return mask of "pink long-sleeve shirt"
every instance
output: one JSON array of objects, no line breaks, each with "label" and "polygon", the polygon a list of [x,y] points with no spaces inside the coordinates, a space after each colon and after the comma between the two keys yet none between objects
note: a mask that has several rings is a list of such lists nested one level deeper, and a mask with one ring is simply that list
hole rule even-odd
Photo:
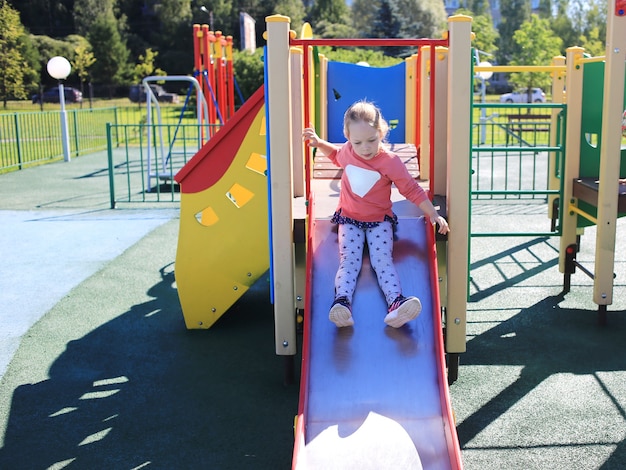
[{"label": "pink long-sleeve shirt", "polygon": [[341,179],[341,188],[338,206],[337,210],[341,209],[341,215],[361,222],[382,222],[386,216],[393,217],[391,194],[392,184],[395,184],[401,194],[408,200],[418,205],[428,199],[427,194],[411,176],[403,163],[398,156],[383,149],[372,160],[364,160],[355,153],[351,144],[347,142],[338,150],[331,153],[328,157],[333,163],[344,170]]}]

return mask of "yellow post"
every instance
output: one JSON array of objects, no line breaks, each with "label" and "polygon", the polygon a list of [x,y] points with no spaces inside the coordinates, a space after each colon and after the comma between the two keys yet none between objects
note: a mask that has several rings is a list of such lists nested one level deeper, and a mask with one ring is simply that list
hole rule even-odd
[{"label": "yellow post", "polygon": [[[564,75],[559,69],[552,72],[552,87],[551,91],[553,103],[563,103],[564,99],[565,82]],[[556,190],[560,189],[560,180],[558,176],[558,172],[556,167],[557,163],[557,156],[556,152],[550,152],[548,164],[548,190]],[[551,123],[550,146],[555,147],[557,143],[557,133],[556,133],[558,118],[558,114],[562,111],[558,109],[552,109]],[[548,217],[552,219],[556,217],[553,210],[553,204],[557,196],[555,195],[548,195]],[[565,67],[565,57],[561,56],[553,57],[552,66]],[[561,159],[565,156],[561,154]]]},{"label": "yellow post", "polygon": [[[306,210],[305,199],[306,195],[305,172],[305,154],[304,143],[301,139],[304,121],[304,93],[302,76],[303,72],[303,49],[299,47],[291,47],[291,69],[292,99],[291,103],[293,115],[292,131],[293,153],[292,157],[293,173],[293,218],[295,265],[295,291],[296,309],[303,312],[306,301],[306,243],[307,239],[305,227],[306,223]],[[302,317],[298,316],[296,321],[300,321]]]},{"label": "yellow post", "polygon": [[446,195],[447,174],[448,170],[446,157],[444,159],[448,137],[447,120],[448,90],[444,85],[448,79],[448,49],[443,47],[436,47],[435,73],[436,81],[435,85],[434,110],[434,141],[430,144],[434,146],[435,155],[434,162],[434,186],[431,181],[431,190],[437,195]]},{"label": "yellow post", "polygon": [[570,245],[576,243],[577,227],[577,214],[569,209],[570,204],[576,205],[573,196],[573,179],[579,177],[580,163],[580,150],[582,103],[583,69],[577,62],[582,59],[584,50],[579,47],[569,47],[566,52],[566,76],[567,110],[565,166],[563,173],[563,213],[561,217],[562,231],[560,242],[559,271],[565,273],[565,260],[566,248]]},{"label": "yellow post", "polygon": [[420,152],[419,161],[420,179],[425,180],[430,180],[430,131],[430,108],[431,104],[430,99],[430,52],[431,46],[423,46],[418,50],[421,56],[419,72],[420,76],[420,84],[419,88],[420,100],[420,108],[418,111],[420,115],[420,126],[419,130],[420,136]]},{"label": "yellow post", "polygon": [[405,134],[407,143],[416,143],[415,127],[416,113],[416,103],[417,99],[416,94],[417,68],[416,70],[417,59],[417,55],[413,53],[413,55],[405,59],[405,92],[406,96],[405,105]]},{"label": "yellow post", "polygon": [[270,157],[271,225],[274,305],[276,354],[281,355],[296,355],[295,286],[295,267],[293,243],[293,228],[292,205],[293,196],[292,175],[292,126],[290,56],[289,40],[290,34],[288,17],[280,15],[266,17],[267,29],[267,51],[266,58],[268,62],[267,91],[266,101],[270,115],[269,123],[270,143],[269,153]]},{"label": "yellow post", "polygon": [[595,271],[593,301],[599,305],[608,305],[612,303],[613,289],[614,257],[616,234],[616,223],[618,208],[618,193],[621,146],[621,119],[623,111],[626,51],[626,16],[616,13],[616,0],[608,0],[606,55],[604,82],[604,92],[601,137],[597,226],[595,261]]},{"label": "yellow post", "polygon": [[446,321],[446,350],[450,353],[461,353],[466,351],[466,315],[468,284],[470,167],[471,150],[470,121],[472,88],[471,71],[471,17],[459,15],[448,18],[449,29],[447,133],[449,137],[447,144],[448,175],[447,188],[447,209],[451,230],[448,236],[448,275]]},{"label": "yellow post", "polygon": [[[328,58],[321,54],[319,56],[319,71],[318,71],[320,79],[319,81],[320,85],[319,89],[320,101],[321,104],[320,109],[316,110],[319,116],[321,133],[320,131],[319,133],[322,138],[327,139],[328,137],[328,108],[327,104],[328,80],[327,81],[328,73]],[[313,87],[316,85],[312,82]],[[314,97],[316,93],[312,93]]]},{"label": "yellow post", "polygon": [[295,144],[293,150],[293,189],[294,197],[298,197],[305,196],[305,179],[304,156],[304,144],[301,138],[303,127],[304,116],[303,101],[303,80],[301,79],[303,68],[303,53],[302,48],[295,47],[291,49],[291,65],[292,105],[294,121],[292,131],[292,140]]}]

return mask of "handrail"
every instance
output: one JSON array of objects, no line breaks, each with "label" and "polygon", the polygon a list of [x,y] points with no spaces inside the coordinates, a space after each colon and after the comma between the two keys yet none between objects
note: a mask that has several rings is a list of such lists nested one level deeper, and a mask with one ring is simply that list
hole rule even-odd
[{"label": "handrail", "polygon": [[577,65],[587,63],[603,62],[606,61],[606,56],[596,56],[592,57],[583,57],[576,59],[575,60],[575,65]]},{"label": "handrail", "polygon": [[475,72],[503,72],[501,73],[510,72],[556,72],[554,71],[562,72],[566,72],[566,66],[562,65],[528,65],[524,66],[518,65],[501,65],[481,66],[477,65],[473,67]]}]

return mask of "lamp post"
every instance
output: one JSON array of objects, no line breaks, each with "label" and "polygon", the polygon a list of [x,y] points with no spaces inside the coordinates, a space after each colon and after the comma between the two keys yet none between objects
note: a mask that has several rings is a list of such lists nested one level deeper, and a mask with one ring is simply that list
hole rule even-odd
[{"label": "lamp post", "polygon": [[200,10],[209,15],[209,28],[212,32],[213,30],[213,13],[212,9],[210,12],[203,4],[200,8]]},{"label": "lamp post", "polygon": [[71,73],[71,66],[69,62],[66,58],[59,56],[55,56],[48,61],[47,66],[47,70],[50,76],[58,80],[59,96],[61,111],[60,110],[61,126],[61,133],[64,161],[69,163],[70,159],[70,149],[67,116],[65,106],[65,99],[63,81]]},{"label": "lamp post", "polygon": [[[486,103],[486,81],[492,77],[493,73],[492,71],[487,70],[478,72],[477,76],[481,81],[481,99],[482,103]],[[481,128],[481,144],[484,144],[486,139],[486,108],[482,107],[480,120],[482,125]],[[487,61],[483,61],[477,64],[480,67],[491,67],[491,63]]]}]

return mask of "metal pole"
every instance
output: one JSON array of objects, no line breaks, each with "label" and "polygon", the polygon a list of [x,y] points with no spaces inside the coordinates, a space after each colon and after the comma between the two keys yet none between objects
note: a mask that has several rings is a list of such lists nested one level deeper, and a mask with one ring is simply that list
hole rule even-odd
[{"label": "metal pole", "polygon": [[[480,119],[481,127],[481,144],[484,144],[486,141],[486,123],[487,119],[486,114],[486,108],[482,106]],[[486,82],[485,78],[481,76],[480,78],[481,82],[481,102],[484,103],[486,102]]]},{"label": "metal pole", "polygon": [[62,81],[59,81],[59,95],[61,111],[60,110],[61,128],[61,135],[63,151],[64,159],[65,162],[70,162],[71,159],[70,154],[70,148],[67,115],[65,107],[64,87]]}]

